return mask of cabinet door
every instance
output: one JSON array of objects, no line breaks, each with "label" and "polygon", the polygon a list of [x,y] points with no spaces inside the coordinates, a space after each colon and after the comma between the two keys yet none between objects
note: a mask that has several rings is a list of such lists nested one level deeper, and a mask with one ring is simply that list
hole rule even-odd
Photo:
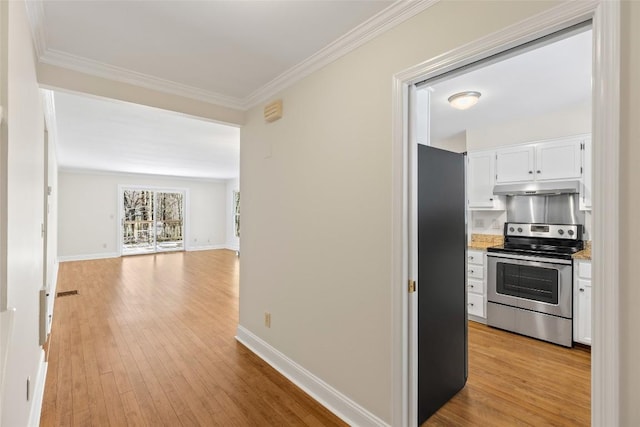
[{"label": "cabinet door", "polygon": [[578,279],[577,308],[577,336],[574,341],[591,345],[591,282],[583,279]]},{"label": "cabinet door", "polygon": [[530,146],[522,146],[497,150],[496,155],[496,182],[501,183],[517,182],[530,181],[534,179],[534,147]]},{"label": "cabinet door", "polygon": [[471,293],[467,294],[468,314],[473,315],[477,317],[483,318],[485,317],[484,306],[484,299],[482,295]]},{"label": "cabinet door", "polygon": [[467,252],[467,258],[468,264],[474,264],[482,266],[484,265],[484,252],[479,250],[468,249]]},{"label": "cabinet door", "polygon": [[591,210],[592,204],[591,196],[592,186],[592,147],[591,138],[587,137],[583,142],[582,159],[582,164],[583,170],[580,203],[580,209],[585,210]]},{"label": "cabinet door", "polygon": [[490,209],[494,207],[494,197],[493,192],[495,168],[495,151],[486,152],[468,153],[467,184],[468,208],[485,208]]},{"label": "cabinet door", "polygon": [[581,178],[581,151],[580,147],[581,139],[569,139],[571,140],[555,141],[536,144],[536,157],[535,180],[543,180],[576,179]]},{"label": "cabinet door", "polygon": [[484,282],[480,280],[473,279],[469,279],[468,278],[467,283],[468,292],[477,294],[484,295]]}]

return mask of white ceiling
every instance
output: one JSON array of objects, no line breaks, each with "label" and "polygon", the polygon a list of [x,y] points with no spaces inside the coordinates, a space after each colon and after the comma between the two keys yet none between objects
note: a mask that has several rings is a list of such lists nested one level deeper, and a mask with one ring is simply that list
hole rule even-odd
[{"label": "white ceiling", "polygon": [[[431,94],[431,141],[439,141],[456,136],[468,129],[477,129],[503,122],[550,113],[589,103],[591,98],[592,32],[589,30],[518,55],[448,79],[437,82],[430,86]],[[457,110],[451,107],[446,99],[453,94],[470,90],[482,92],[478,104],[467,110]]]},{"label": "white ceiling", "polygon": [[54,96],[57,133],[57,152],[60,169],[83,169],[104,171],[218,179],[227,179],[239,177],[239,128],[219,124],[167,111],[125,102],[56,92]]},{"label": "white ceiling", "polygon": [[246,107],[246,100],[270,82],[353,30],[374,18],[389,17],[394,10],[406,12],[411,6],[402,1],[391,7],[394,2],[387,0],[283,0],[149,1],[82,1],[34,0],[28,9],[41,61],[98,74],[143,81],[170,89],[183,89],[186,94],[210,95],[224,103]]}]

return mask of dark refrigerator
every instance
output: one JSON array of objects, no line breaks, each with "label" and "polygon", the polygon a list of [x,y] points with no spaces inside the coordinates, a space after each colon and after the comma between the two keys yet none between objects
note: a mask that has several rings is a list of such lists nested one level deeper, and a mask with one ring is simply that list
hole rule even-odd
[{"label": "dark refrigerator", "polygon": [[420,425],[465,386],[467,376],[467,318],[466,295],[466,224],[465,155],[418,144],[418,215],[417,219],[418,241],[418,425]]}]

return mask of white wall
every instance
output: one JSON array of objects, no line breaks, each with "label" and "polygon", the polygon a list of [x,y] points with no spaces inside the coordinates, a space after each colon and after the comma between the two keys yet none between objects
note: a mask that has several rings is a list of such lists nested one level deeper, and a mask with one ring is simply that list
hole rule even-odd
[{"label": "white wall", "polygon": [[[264,122],[261,105],[249,111],[241,136],[241,170],[243,222],[240,297],[240,325],[281,352],[385,422],[391,422],[392,378],[392,289],[403,284],[390,283],[392,260],[392,235],[391,84],[393,74],[506,26],[549,7],[551,3],[533,1],[511,2],[441,2],[306,78],[277,96],[283,99],[285,113],[282,119],[269,125]],[[271,311],[271,329],[263,326],[264,311]]]},{"label": "white wall", "polygon": [[118,243],[118,212],[120,205],[118,190],[119,185],[145,186],[188,189],[185,243],[186,250],[211,249],[224,248],[227,240],[226,236],[227,206],[225,181],[199,180],[143,175],[114,174],[79,171],[60,170],[58,180],[59,193],[58,254],[60,260],[83,259],[117,256],[119,252]]},{"label": "white wall", "polygon": [[[2,404],[1,426],[28,426],[32,406],[39,417],[38,397],[41,390],[44,368],[42,361],[43,352],[39,344],[39,308],[38,293],[43,284],[43,241],[41,235],[44,207],[44,115],[41,98],[36,79],[33,45],[23,2],[8,2],[7,21],[3,20],[2,38],[8,37],[8,74],[7,86],[2,89],[7,95],[6,114],[9,147],[3,148],[1,155],[6,172],[6,200],[1,205],[4,220],[6,212],[6,233],[2,235],[6,245],[6,269],[3,284],[7,289],[7,306],[16,308],[15,331],[10,342],[0,344],[9,350]],[[31,378],[31,397],[26,398],[26,379]]]},{"label": "white wall", "polygon": [[569,108],[559,110],[532,117],[500,123],[495,125],[467,130],[466,138],[468,151],[478,150],[502,146],[536,141],[580,134],[591,133],[592,126],[591,121],[591,106],[589,102]]},{"label": "white wall", "polygon": [[453,152],[462,153],[467,151],[467,145],[466,130],[451,137],[435,141],[432,141],[431,145],[434,147],[439,148]]},{"label": "white wall", "polygon": [[226,232],[227,240],[226,247],[230,249],[236,250],[240,250],[240,243],[239,238],[235,236],[234,229],[233,200],[233,191],[240,191],[239,179],[234,179],[232,180],[228,180],[226,185],[227,215],[227,219]]},{"label": "white wall", "polygon": [[244,122],[244,111],[234,108],[225,107],[207,102],[133,85],[126,83],[90,75],[78,71],[40,62],[38,66],[37,73],[39,82],[43,87],[99,96],[153,107],[183,113],[191,116],[207,118],[218,122],[239,125]]}]

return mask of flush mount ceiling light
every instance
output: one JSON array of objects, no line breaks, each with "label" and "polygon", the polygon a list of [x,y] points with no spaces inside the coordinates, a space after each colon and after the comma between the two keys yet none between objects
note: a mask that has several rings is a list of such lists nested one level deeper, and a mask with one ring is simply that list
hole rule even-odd
[{"label": "flush mount ceiling light", "polygon": [[452,107],[461,110],[465,110],[475,105],[478,101],[482,93],[475,91],[466,91],[464,92],[456,93],[448,98],[448,101]]}]

